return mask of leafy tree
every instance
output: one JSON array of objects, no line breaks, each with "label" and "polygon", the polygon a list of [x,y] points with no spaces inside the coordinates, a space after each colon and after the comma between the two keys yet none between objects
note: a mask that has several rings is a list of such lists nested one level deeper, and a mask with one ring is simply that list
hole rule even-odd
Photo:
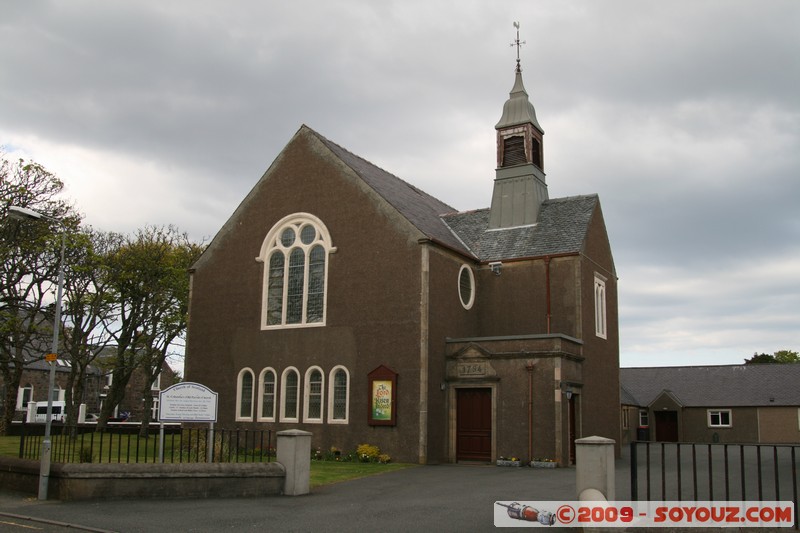
[{"label": "leafy tree", "polygon": [[800,354],[797,352],[789,350],[779,350],[774,353],[774,358],[777,363],[795,363],[800,362]]},{"label": "leafy tree", "polygon": [[776,364],[795,363],[800,362],[800,354],[797,352],[789,350],[779,350],[772,354],[760,353],[762,354],[755,353],[751,358],[745,359],[744,364]]},{"label": "leafy tree", "polygon": [[160,373],[174,343],[184,335],[186,328],[189,288],[189,268],[202,251],[202,246],[191,243],[186,235],[173,226],[163,227],[149,226],[128,238],[109,259],[110,280],[115,291],[118,305],[117,328],[113,333],[118,348],[113,361],[113,379],[97,428],[103,428],[110,414],[123,397],[134,371],[140,369],[146,377],[142,392],[145,401],[143,427],[149,422],[152,403],[151,386]]},{"label": "leafy tree", "polygon": [[[54,303],[50,295],[56,284],[63,233],[77,227],[80,219],[68,203],[58,198],[63,189],[63,182],[39,164],[20,160],[12,163],[0,155],[0,371],[5,387],[4,410],[0,425],[0,434],[5,434],[13,418],[17,392],[25,365],[33,360],[40,359],[50,350],[48,340],[52,335]],[[40,220],[17,220],[8,216],[10,206],[32,209],[48,217]]]},{"label": "leafy tree", "polygon": [[[65,247],[63,308],[59,353],[71,362],[66,391],[68,424],[77,423],[78,407],[84,395],[85,378],[90,365],[97,364],[100,352],[114,350],[111,362],[104,362],[114,377],[97,427],[104,427],[109,415],[122,399],[133,372],[140,369],[144,375],[145,422],[149,421],[152,397],[150,391],[173,347],[185,334],[188,303],[189,266],[199,257],[203,247],[190,242],[186,234],[173,227],[147,227],[130,237],[80,227],[80,218],[69,204],[58,198],[64,184],[40,165],[23,161],[9,162],[0,156],[0,376],[4,385],[0,407],[6,405],[0,425],[1,435],[13,419],[17,393],[24,367],[50,351],[55,306],[52,295],[57,281],[62,243]],[[8,216],[10,206],[32,209],[47,217],[39,220],[15,220]]]}]

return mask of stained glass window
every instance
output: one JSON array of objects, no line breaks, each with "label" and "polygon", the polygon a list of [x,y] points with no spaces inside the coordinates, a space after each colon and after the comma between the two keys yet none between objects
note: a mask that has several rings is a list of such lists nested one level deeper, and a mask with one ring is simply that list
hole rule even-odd
[{"label": "stained glass window", "polygon": [[291,368],[284,373],[284,392],[283,397],[284,399],[282,419],[297,419],[298,415],[299,385],[299,380],[297,372]]},{"label": "stained glass window", "polygon": [[348,377],[347,373],[344,369],[340,368],[335,371],[333,379],[333,393],[331,418],[334,420],[347,420],[348,383]]},{"label": "stained glass window", "polygon": [[243,369],[239,374],[238,385],[238,419],[252,419],[253,384],[253,374],[251,370],[247,369]]},{"label": "stained glass window", "polygon": [[295,214],[282,220],[271,229],[264,242],[259,260],[265,261],[264,280],[264,302],[262,328],[302,325],[323,325],[325,321],[327,258],[332,248],[327,230],[320,220],[308,214]]},{"label": "stained glass window", "polygon": [[322,392],[323,382],[322,373],[317,369],[312,369],[309,374],[307,394],[308,410],[306,418],[310,420],[322,420]]},{"label": "stained glass window", "polygon": [[267,369],[262,374],[262,393],[261,418],[274,419],[275,415],[275,394],[276,378],[275,373],[271,370]]}]

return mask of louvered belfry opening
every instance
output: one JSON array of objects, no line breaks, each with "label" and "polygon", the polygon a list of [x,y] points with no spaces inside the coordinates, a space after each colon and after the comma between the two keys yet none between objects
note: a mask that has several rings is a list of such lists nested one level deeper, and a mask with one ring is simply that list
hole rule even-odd
[{"label": "louvered belfry opening", "polygon": [[524,138],[521,136],[512,136],[504,138],[503,157],[503,167],[513,166],[516,165],[528,163],[525,153]]},{"label": "louvered belfry opening", "polygon": [[541,145],[538,139],[532,137],[532,163],[539,168],[542,169],[543,167],[541,159]]}]

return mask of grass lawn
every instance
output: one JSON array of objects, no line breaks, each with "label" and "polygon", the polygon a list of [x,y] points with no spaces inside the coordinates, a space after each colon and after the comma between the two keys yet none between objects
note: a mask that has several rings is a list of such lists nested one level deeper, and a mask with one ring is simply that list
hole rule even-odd
[{"label": "grass lawn", "polygon": [[0,456],[8,456],[17,457],[19,452],[19,437],[15,436],[2,436],[0,439]]},{"label": "grass lawn", "polygon": [[[312,488],[328,484],[382,473],[415,466],[417,465],[402,463],[390,463],[386,464],[376,463],[346,462],[334,461],[311,461],[311,475],[310,482]],[[0,456],[18,457],[19,449],[19,436],[2,436],[0,440]],[[152,453],[150,460],[152,462]]]},{"label": "grass lawn", "polygon": [[375,463],[345,462],[333,461],[311,461],[311,470],[310,483],[312,488],[323,485],[368,476],[415,466],[414,464],[402,463],[387,463],[389,464]]}]

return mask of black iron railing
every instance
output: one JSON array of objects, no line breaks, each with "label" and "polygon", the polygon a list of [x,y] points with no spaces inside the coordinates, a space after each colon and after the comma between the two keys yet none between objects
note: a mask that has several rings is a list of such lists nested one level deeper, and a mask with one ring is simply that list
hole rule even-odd
[{"label": "black iron railing", "polygon": [[[793,501],[796,511],[798,502],[798,456],[800,452],[800,444],[766,444],[630,442],[630,477],[632,501],[647,500],[676,501],[688,500],[719,501]],[[795,510],[795,528],[798,529],[798,514]]]},{"label": "black iron railing", "polygon": [[[55,427],[51,439],[51,460],[55,463],[83,462],[104,463],[154,463],[163,461],[169,463],[218,462],[270,462],[275,456],[271,430],[190,428],[175,424],[164,424],[162,445],[161,428],[158,424],[151,424],[143,435],[139,424],[125,423],[98,430],[94,424],[80,425],[71,435],[64,432]],[[40,458],[43,434],[36,425],[27,424],[20,435],[19,457],[36,460]]]}]

